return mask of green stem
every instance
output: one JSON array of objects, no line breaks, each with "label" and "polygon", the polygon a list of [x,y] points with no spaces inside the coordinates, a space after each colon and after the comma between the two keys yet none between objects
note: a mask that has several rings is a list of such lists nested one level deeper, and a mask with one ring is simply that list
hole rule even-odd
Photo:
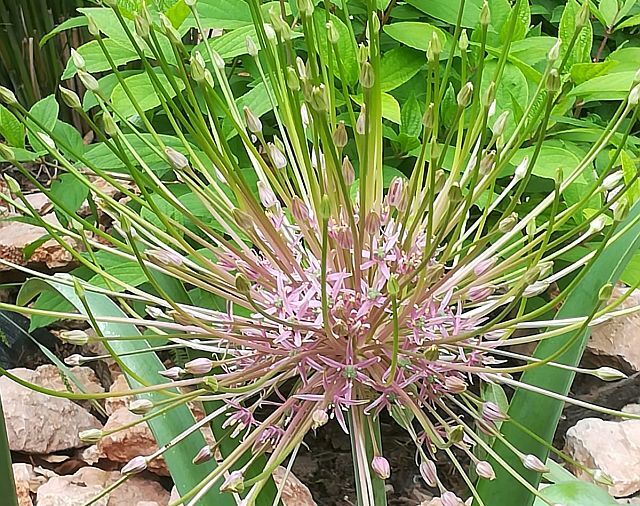
[{"label": "green stem", "polygon": [[15,491],[15,485],[13,477],[12,463],[5,423],[1,399],[0,400],[0,488],[3,492],[4,497],[3,502],[7,506],[18,506],[17,497]]}]

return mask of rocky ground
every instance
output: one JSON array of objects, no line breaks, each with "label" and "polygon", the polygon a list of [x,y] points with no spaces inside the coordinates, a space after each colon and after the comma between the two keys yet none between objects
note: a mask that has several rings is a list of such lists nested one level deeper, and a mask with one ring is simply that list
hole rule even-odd
[{"label": "rocky ground", "polygon": [[[91,447],[79,440],[78,432],[93,428],[111,430],[136,421],[141,417],[129,411],[127,396],[107,400],[97,410],[95,405],[46,396],[22,387],[5,377],[0,377],[0,391],[14,464],[13,468],[21,506],[81,506],[116,481],[120,475],[119,469],[134,456],[151,454],[157,448],[149,428],[143,423],[113,433]],[[623,504],[640,504],[640,420],[621,421],[570,406],[565,411],[555,443],[577,461],[589,468],[599,468],[614,480],[608,491]],[[609,366],[618,368],[630,375],[628,379],[614,383],[602,383],[579,377],[572,395],[585,401],[640,414],[640,314],[603,324],[594,329],[584,360],[584,366]],[[301,451],[293,471],[303,482],[290,475],[286,482],[284,502],[287,506],[325,505],[353,505],[352,468],[348,438],[336,427],[328,426]],[[383,424],[383,439],[393,442],[389,457],[394,471],[388,485],[393,505],[442,506],[422,484],[414,464],[414,453],[405,437],[390,424]],[[0,221],[0,258],[19,264],[52,270],[68,270],[69,256],[51,240],[40,245],[28,261],[22,255],[23,248],[40,237],[40,233],[27,224]],[[95,503],[99,506],[166,506],[170,500],[172,484],[163,460],[157,460],[145,473],[138,475]],[[0,339],[0,363],[5,356],[14,361],[13,374],[49,389],[75,391],[76,387],[63,379],[55,365],[46,365],[39,351],[16,341],[3,345]],[[124,378],[113,364],[101,369],[75,367],[71,369],[89,392],[122,391],[128,389]],[[37,193],[30,197],[31,204],[50,220],[57,219]],[[37,338],[62,356],[68,355],[70,350],[58,350],[53,335],[45,333]],[[0,265],[2,282],[20,281],[21,277],[15,270]],[[640,291],[627,304],[640,305]],[[284,470],[279,470],[275,480],[283,480]],[[82,354],[95,354],[98,350],[85,350]],[[9,298],[13,296],[10,291],[0,295]],[[587,479],[574,469],[570,469],[580,477]]]}]

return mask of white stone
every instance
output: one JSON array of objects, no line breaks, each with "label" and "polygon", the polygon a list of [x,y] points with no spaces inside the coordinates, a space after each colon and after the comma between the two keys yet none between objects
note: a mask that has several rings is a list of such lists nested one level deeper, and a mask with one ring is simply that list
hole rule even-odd
[{"label": "white stone", "polygon": [[282,482],[286,475],[286,479],[283,489],[281,498],[284,506],[316,506],[316,502],[314,501],[310,491],[306,485],[305,485],[296,477],[292,473],[286,474],[286,469],[282,467],[277,467],[272,475],[278,489],[282,486]]}]

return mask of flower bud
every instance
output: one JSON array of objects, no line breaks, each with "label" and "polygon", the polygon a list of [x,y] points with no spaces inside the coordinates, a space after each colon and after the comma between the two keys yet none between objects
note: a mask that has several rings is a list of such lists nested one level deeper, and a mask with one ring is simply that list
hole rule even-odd
[{"label": "flower bud", "polygon": [[606,176],[602,182],[602,186],[605,190],[609,191],[615,188],[623,179],[623,175],[622,171],[617,171],[607,176]]},{"label": "flower bud", "polygon": [[7,88],[3,86],[0,86],[0,101],[8,105],[14,105],[18,103],[17,99],[15,95],[12,91]]},{"label": "flower bud", "polygon": [[509,111],[505,111],[499,115],[494,123],[493,128],[493,132],[494,136],[498,137],[504,132],[507,122],[509,115]]},{"label": "flower bud", "polygon": [[348,141],[348,137],[344,121],[340,121],[337,126],[333,133],[332,138],[334,143],[337,148],[342,149],[345,147]]},{"label": "flower bud", "polygon": [[94,76],[84,71],[78,71],[78,76],[80,80],[87,90],[97,94],[100,90],[100,86],[98,82]]},{"label": "flower bud", "polygon": [[360,84],[364,87],[362,88],[368,89],[372,88],[375,82],[375,74],[372,66],[367,60],[361,65],[360,78]]},{"label": "flower bud", "polygon": [[158,264],[162,266],[171,267],[178,267],[183,265],[184,261],[183,257],[178,253],[174,251],[155,248],[149,249],[144,252],[148,258],[154,263]]},{"label": "flower bud", "polygon": [[434,344],[430,346],[424,351],[424,357],[427,361],[432,362],[438,360],[438,359],[440,355],[440,351],[437,345]]},{"label": "flower bud", "polygon": [[588,232],[590,234],[596,234],[600,232],[604,227],[606,223],[606,219],[604,215],[600,215],[591,221]]},{"label": "flower bud", "polygon": [[61,97],[64,103],[70,108],[78,110],[82,109],[81,101],[78,95],[73,91],[62,86],[59,86]]},{"label": "flower bud", "polygon": [[561,40],[558,38],[556,42],[549,51],[547,57],[548,61],[552,63],[553,63],[558,60],[559,56],[560,56]]},{"label": "flower bud", "polygon": [[467,390],[467,385],[464,379],[454,376],[447,376],[445,380],[445,388],[450,392],[454,394],[459,394]]},{"label": "flower bud", "polygon": [[65,331],[61,331],[59,334],[60,339],[65,342],[73,345],[80,346],[86,345],[89,341],[89,336],[85,331],[79,330],[69,330]]},{"label": "flower bud", "polygon": [[617,381],[622,379],[626,379],[628,376],[622,372],[614,368],[608,367],[601,367],[592,372],[592,374],[600,379],[604,381]]},{"label": "flower bud", "polygon": [[189,161],[185,155],[174,149],[168,146],[165,150],[165,154],[169,163],[175,170],[182,171],[189,167]]},{"label": "flower bud", "polygon": [[378,455],[372,459],[371,467],[374,472],[380,479],[385,480],[389,478],[391,473],[390,466],[388,460],[382,456]]},{"label": "flower bud", "polygon": [[548,473],[549,470],[538,457],[532,454],[528,454],[521,458],[523,466],[528,469],[535,472],[544,473]]},{"label": "flower bud", "polygon": [[134,24],[135,30],[137,35],[144,39],[148,38],[150,34],[150,24],[147,18],[138,14],[134,14]]},{"label": "flower bud", "polygon": [[251,283],[247,277],[243,273],[238,273],[235,278],[235,286],[239,293],[243,295],[249,294],[251,290]]},{"label": "flower bud", "polygon": [[251,36],[247,36],[245,40],[247,52],[250,56],[254,58],[258,56],[259,49],[255,42]]},{"label": "flower bud", "polygon": [[546,83],[546,87],[547,91],[554,93],[559,90],[561,85],[561,81],[560,76],[557,69],[551,69],[547,78]]},{"label": "flower bud", "polygon": [[65,364],[71,367],[78,366],[82,365],[85,361],[85,359],[82,355],[76,354],[72,354],[64,359]]},{"label": "flower bud", "polygon": [[366,108],[364,104],[361,107],[356,123],[356,131],[359,135],[363,135],[365,134],[366,124]]},{"label": "flower bud", "polygon": [[203,375],[208,373],[212,370],[213,366],[213,361],[205,357],[200,357],[187,362],[184,366],[185,371],[190,374],[197,375]]},{"label": "flower bud", "polygon": [[274,165],[278,169],[284,169],[288,164],[287,159],[280,149],[273,143],[268,143],[269,156]]},{"label": "flower bud", "polygon": [[495,292],[495,286],[491,285],[482,285],[480,286],[473,286],[468,290],[467,294],[467,298],[472,302],[479,302],[484,301]]},{"label": "flower bud", "polygon": [[319,86],[313,86],[311,90],[310,103],[314,110],[318,112],[326,112],[329,105],[326,88],[324,84],[320,84]]},{"label": "flower bud", "polygon": [[458,46],[461,51],[463,52],[467,50],[469,46],[469,41],[467,31],[466,29],[463,29],[461,33],[460,38],[458,42]]},{"label": "flower bud", "polygon": [[441,494],[440,500],[441,500],[442,506],[465,506],[462,500],[452,492],[447,491]]},{"label": "flower bud", "polygon": [[514,179],[519,180],[523,179],[526,175],[528,171],[529,160],[528,156],[525,156],[521,162],[518,165],[515,170],[514,175]]},{"label": "flower bud", "polygon": [[198,465],[209,461],[215,456],[208,445],[206,445],[200,449],[196,455],[192,460],[193,465]]},{"label": "flower bud", "polygon": [[484,274],[494,267],[497,261],[495,257],[490,257],[479,262],[475,265],[473,271],[476,276],[480,276]]},{"label": "flower bud", "polygon": [[379,215],[374,211],[370,211],[365,218],[365,232],[370,236],[374,236],[380,230],[381,224],[381,219]]},{"label": "flower bud", "polygon": [[335,45],[339,41],[340,35],[335,25],[332,20],[330,20],[326,23],[327,35],[330,43]]},{"label": "flower bud", "polygon": [[137,456],[130,460],[121,470],[121,474],[125,475],[128,474],[137,474],[142,472],[147,469],[147,461],[146,457],[142,456]]},{"label": "flower bud", "polygon": [[485,27],[489,25],[491,20],[491,15],[488,3],[486,0],[483,3],[480,13],[479,19],[480,25]]},{"label": "flower bud", "polygon": [[498,228],[501,233],[506,233],[511,231],[515,227],[518,222],[518,217],[516,213],[513,213],[508,216],[502,219],[499,223]]},{"label": "flower bud", "polygon": [[479,477],[492,481],[496,478],[495,472],[493,468],[489,462],[485,461],[480,461],[476,463],[475,469],[476,473]]},{"label": "flower bud", "polygon": [[423,126],[427,129],[432,129],[434,124],[434,104],[430,103],[425,112],[422,119]]},{"label": "flower bud", "polygon": [[294,196],[292,200],[291,207],[291,213],[296,221],[296,222],[301,223],[308,223],[310,216],[309,210],[307,206],[298,196]]},{"label": "flower bud", "polygon": [[[174,44],[178,45],[182,45],[182,37],[180,33],[176,30],[171,21],[164,13],[159,13],[159,17],[161,30],[163,34],[169,38]],[[149,26],[151,23],[151,19],[149,16],[148,20]]]},{"label": "flower bud", "polygon": [[182,368],[176,366],[168,369],[159,371],[158,374],[164,377],[174,381],[179,379],[184,376],[185,372]]},{"label": "flower bud", "polygon": [[442,50],[442,44],[439,37],[435,31],[432,34],[431,39],[428,45],[427,54],[427,60],[431,63],[438,62],[440,54]]},{"label": "flower bud", "polygon": [[404,195],[404,178],[400,177],[395,177],[390,184],[387,196],[387,202],[390,207],[399,207],[402,203]]},{"label": "flower bud", "polygon": [[351,186],[355,180],[355,170],[347,155],[343,158],[342,169],[342,174],[346,185]]},{"label": "flower bud", "polygon": [[98,442],[102,439],[103,435],[102,431],[98,429],[89,429],[87,430],[81,431],[78,435],[81,442],[90,444],[94,444]]},{"label": "flower bud", "polygon": [[154,406],[153,402],[148,399],[136,399],[131,401],[128,406],[128,410],[133,413],[139,415],[143,415],[149,412]]},{"label": "flower bud", "polygon": [[471,102],[473,94],[473,85],[471,82],[467,82],[461,89],[457,95],[457,102],[458,106],[462,108],[466,108]]},{"label": "flower bud", "polygon": [[243,111],[244,116],[246,125],[249,131],[254,134],[258,134],[262,132],[262,124],[259,118],[246,106],[244,106]]},{"label": "flower bud", "polygon": [[262,181],[258,181],[257,186],[260,199],[263,206],[267,209],[274,207],[278,202],[277,198],[272,189],[266,184]]},{"label": "flower bud", "polygon": [[614,481],[610,476],[599,469],[595,469],[592,475],[592,479],[597,483],[607,486],[614,486]]},{"label": "flower bud", "polygon": [[237,469],[236,471],[232,471],[224,481],[220,487],[220,492],[231,492],[238,493],[244,491],[244,480],[243,473]]},{"label": "flower bud", "polygon": [[481,410],[481,415],[484,420],[491,422],[500,422],[506,420],[508,417],[502,411],[498,405],[490,401],[486,401],[488,402],[483,403]]},{"label": "flower bud", "polygon": [[322,409],[316,409],[312,414],[312,428],[315,429],[325,425],[329,421],[329,417],[326,411]]},{"label": "flower bud", "polygon": [[421,462],[419,468],[420,474],[428,486],[433,488],[437,486],[438,482],[437,473],[437,469],[435,464],[432,460],[426,459]]},{"label": "flower bud", "polygon": [[331,207],[329,198],[327,194],[324,194],[321,199],[318,211],[320,217],[324,220],[328,220],[331,215]]},{"label": "flower bud", "polygon": [[84,58],[79,52],[72,48],[71,51],[71,59],[74,65],[77,70],[85,70],[86,72],[86,62]]},{"label": "flower bud", "polygon": [[297,73],[293,67],[289,66],[286,70],[286,81],[288,88],[292,91],[299,91],[300,87],[300,84]]},{"label": "flower bud", "polygon": [[590,17],[590,13],[589,2],[585,0],[582,4],[575,19],[575,26],[576,30],[582,29],[589,21]]},{"label": "flower bud", "polygon": [[191,74],[195,82],[201,82],[205,79],[205,75],[206,65],[204,59],[199,51],[194,51],[191,58]]},{"label": "flower bud", "polygon": [[309,17],[313,14],[314,6],[312,0],[297,0],[297,6],[300,13],[302,17]]}]

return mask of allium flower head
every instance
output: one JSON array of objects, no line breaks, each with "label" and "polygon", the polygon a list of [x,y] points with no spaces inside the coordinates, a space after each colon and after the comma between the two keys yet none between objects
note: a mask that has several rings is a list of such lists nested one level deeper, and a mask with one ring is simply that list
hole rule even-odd
[{"label": "allium flower head", "polygon": [[[552,324],[541,316],[564,300],[568,291],[553,292],[558,283],[590,262],[592,253],[555,269],[564,251],[592,239],[613,216],[609,208],[626,197],[622,190],[577,225],[571,218],[592,195],[600,199],[618,179],[604,173],[585,190],[585,200],[556,213],[561,194],[591,169],[593,161],[633,112],[635,94],[620,106],[620,113],[576,167],[562,167],[547,194],[535,202],[523,198],[540,153],[531,147],[542,142],[558,92],[556,60],[548,62],[538,88],[518,120],[500,116],[497,134],[490,129],[500,75],[459,84],[453,122],[443,123],[440,113],[443,90],[434,73],[443,44],[436,32],[429,46],[429,76],[424,86],[426,118],[415,137],[419,146],[402,172],[387,178],[382,103],[379,16],[371,11],[359,53],[359,84],[348,81],[332,63],[337,46],[308,46],[296,56],[292,38],[310,37],[315,5],[307,0],[299,2],[300,27],[292,16],[269,18],[250,0],[256,38],[247,39],[247,49],[270,107],[268,113],[237,102],[224,67],[203,68],[201,58],[218,63],[223,56],[205,52],[175,69],[181,83],[171,96],[152,78],[173,144],[140,113],[136,120],[121,113],[106,95],[95,92],[99,109],[113,119],[103,145],[124,168],[118,175],[84,156],[73,164],[59,139],[46,144],[47,154],[85,186],[95,204],[113,226],[108,233],[77,213],[63,211],[70,226],[45,225],[57,239],[83,245],[84,252],[69,251],[92,276],[54,277],[55,282],[81,293],[92,292],[109,298],[125,311],[125,320],[146,333],[139,338],[160,337],[194,354],[187,362],[159,372],[178,387],[199,389],[192,397],[221,403],[217,415],[225,436],[238,444],[188,498],[192,506],[212,488],[245,494],[247,504],[258,495],[274,469],[299,448],[306,436],[333,419],[352,437],[362,490],[368,491],[367,480],[390,477],[391,470],[374,430],[383,411],[391,414],[415,443],[420,473],[428,486],[440,488],[443,505],[458,506],[463,501],[442,487],[435,462],[442,455],[460,454],[477,464],[476,473],[489,481],[495,476],[492,465],[475,457],[473,447],[486,445],[478,430],[496,439],[509,418],[497,404],[478,395],[484,385],[518,387],[517,374],[538,363],[507,348],[513,345],[540,341],[597,322],[596,314]],[[161,32],[179,56],[186,49],[169,29],[146,21],[137,34],[152,48]],[[106,270],[102,255],[134,267],[141,280],[122,279]],[[546,472],[542,460],[514,450],[528,470]],[[266,462],[254,475],[241,458],[243,451]],[[156,456],[134,459],[122,472],[140,472]],[[125,198],[117,199],[90,182],[88,176],[112,185]],[[87,334],[73,330],[62,337],[77,344],[87,343]],[[191,458],[203,463],[215,453],[209,445]],[[119,319],[109,314],[80,318],[93,323]],[[545,295],[541,309],[530,310],[528,298]],[[13,202],[24,214],[40,219],[25,203]],[[211,419],[206,419],[171,442],[176,443]],[[100,339],[118,341],[118,335],[103,335]]]}]

